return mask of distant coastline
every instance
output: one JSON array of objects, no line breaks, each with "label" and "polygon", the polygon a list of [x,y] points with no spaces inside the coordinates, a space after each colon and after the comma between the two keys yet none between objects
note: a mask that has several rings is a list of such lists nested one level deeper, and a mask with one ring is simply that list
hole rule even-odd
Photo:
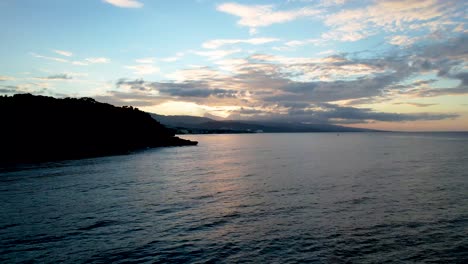
[{"label": "distant coastline", "polygon": [[252,133],[293,133],[316,132],[332,132],[336,133],[353,132],[384,132],[380,130],[365,129],[328,124],[314,124],[295,122],[290,122],[274,120],[227,120],[219,121],[205,117],[174,115],[175,116],[165,115],[161,115],[150,113],[153,118],[162,124],[175,130],[176,134],[229,134]]},{"label": "distant coastline", "polygon": [[160,124],[148,114],[130,106],[118,107],[108,104],[98,102],[91,98],[66,98],[60,99],[44,96],[36,96],[29,94],[18,94],[11,96],[0,96],[0,121],[2,125],[0,132],[1,141],[0,146],[0,163],[20,163],[50,161],[122,154],[141,149],[157,147],[196,145],[198,142],[183,139],[176,137],[174,131]]}]

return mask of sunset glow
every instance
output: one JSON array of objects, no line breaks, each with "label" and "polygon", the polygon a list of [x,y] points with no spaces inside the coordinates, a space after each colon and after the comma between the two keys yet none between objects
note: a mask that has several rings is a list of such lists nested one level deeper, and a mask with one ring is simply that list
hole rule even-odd
[{"label": "sunset glow", "polygon": [[468,130],[468,56],[467,1],[459,0],[338,0],[239,1],[231,2],[204,0],[171,1],[123,0],[51,1],[8,0],[0,2],[0,27],[3,33],[0,49],[0,94],[28,93],[58,97],[90,97],[119,106],[130,105],[157,114],[206,116],[217,119],[254,120],[274,120],[333,124],[367,128],[408,131],[455,131]]}]

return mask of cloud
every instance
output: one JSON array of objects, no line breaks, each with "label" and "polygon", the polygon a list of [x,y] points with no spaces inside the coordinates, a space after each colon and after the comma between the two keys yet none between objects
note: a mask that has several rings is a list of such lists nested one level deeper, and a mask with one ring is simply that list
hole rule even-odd
[{"label": "cloud", "polygon": [[15,78],[8,76],[1,76],[0,74],[0,81],[10,81],[15,80]]},{"label": "cloud", "polygon": [[[448,3],[447,1],[427,0],[383,0],[376,1],[371,5],[363,8],[347,9],[326,16],[325,25],[331,27],[331,31],[325,33],[321,36],[326,39],[345,41],[356,41],[379,33],[383,31],[392,32],[397,32],[411,30],[429,29],[432,33],[439,30],[446,30],[446,27],[454,23],[450,20],[461,14],[456,11],[464,8],[462,1],[455,1]],[[394,43],[401,43],[396,39]]]},{"label": "cloud", "polygon": [[105,2],[118,7],[125,8],[139,8],[143,7],[143,3],[140,2],[135,0],[102,0]]},{"label": "cloud", "polygon": [[[404,85],[397,85],[394,90],[389,92],[390,97],[400,97],[423,98],[430,97],[447,96],[468,95],[468,72],[464,71],[456,73],[450,73],[451,70],[447,70],[448,73],[443,77],[445,77],[457,80],[461,83],[454,87],[436,88],[431,87],[430,84],[436,82],[436,80],[432,80],[418,81],[410,84]],[[453,66],[457,68],[457,65]]]},{"label": "cloud", "polygon": [[397,35],[388,38],[390,44],[400,46],[409,46],[413,44],[413,43],[417,41],[417,38],[412,38],[408,36],[402,35]]},{"label": "cloud", "polygon": [[265,27],[274,24],[292,21],[301,17],[309,17],[317,15],[322,12],[319,10],[308,8],[304,8],[285,11],[275,11],[273,5],[244,5],[236,3],[224,3],[217,6],[217,10],[223,12],[236,16],[240,18],[237,23],[242,26],[246,26],[250,28],[250,33],[255,35],[257,27]]},{"label": "cloud", "polygon": [[30,53],[33,57],[54,61],[64,63],[69,63],[73,65],[85,66],[91,64],[105,63],[109,63],[110,59],[102,57],[92,58],[87,58],[82,61],[71,61],[63,58],[46,56],[34,53]]},{"label": "cloud", "polygon": [[[459,116],[455,113],[420,112],[412,113],[397,113],[377,111],[371,108],[359,108],[355,105],[370,105],[381,102],[399,105],[407,104],[417,107],[429,107],[434,104],[408,102],[416,99],[446,95],[468,95],[468,75],[466,70],[467,56],[466,37],[461,36],[431,44],[425,43],[415,46],[403,46],[399,49],[393,49],[389,52],[371,56],[367,53],[342,53],[324,57],[291,57],[256,53],[244,58],[225,58],[224,55],[213,61],[213,67],[192,67],[165,75],[168,81],[147,81],[140,79],[119,81],[116,85],[119,91],[142,96],[146,94],[152,98],[157,95],[160,100],[181,100],[190,101],[204,107],[237,107],[226,112],[235,117],[253,119],[271,119],[321,123],[344,124],[353,124],[375,122],[402,122],[453,119]],[[432,75],[438,75],[430,80],[426,77]],[[211,53],[202,54],[214,58]],[[440,88],[445,83],[450,86]],[[208,52],[216,52],[219,50],[209,50]]]},{"label": "cloud", "polygon": [[175,56],[163,58],[162,57],[161,61],[166,62],[174,62],[179,60],[186,54],[183,52],[179,52],[175,54]]},{"label": "cloud", "polygon": [[[45,87],[50,88],[61,88],[54,85],[54,82],[62,82],[66,81],[68,84],[79,83],[85,84],[88,85],[95,85],[96,83],[91,82],[86,79],[80,77],[84,77],[89,75],[87,73],[83,73],[67,72],[68,73],[52,74],[47,76],[37,77],[32,78],[32,80],[37,81],[37,80],[42,81],[40,84]],[[100,85],[101,83],[97,84]]]},{"label": "cloud", "polygon": [[339,80],[335,81],[322,81],[300,82],[289,82],[285,85],[281,87],[282,93],[267,97],[263,99],[271,102],[291,101],[306,102],[326,102],[344,100],[355,99],[365,97],[377,96],[381,94],[381,88],[400,81],[399,76],[394,74],[387,74],[373,77],[361,78],[356,80],[346,81]]},{"label": "cloud", "polygon": [[319,55],[329,55],[335,53],[337,53],[335,50],[331,49],[323,51],[316,53]]},{"label": "cloud", "polygon": [[217,60],[233,54],[238,53],[242,51],[241,49],[231,49],[229,50],[220,50],[200,51],[193,51],[194,54],[205,57],[208,57],[208,60]]},{"label": "cloud", "polygon": [[47,88],[47,84],[45,83],[23,83],[25,84],[11,85],[0,85],[0,87],[4,87],[0,89],[0,93],[11,94],[22,93],[43,94],[47,94],[55,96],[56,94],[50,92]]},{"label": "cloud", "polygon": [[39,54],[33,53],[29,53],[34,57],[48,60],[55,61],[65,63],[69,62],[68,60],[61,58],[45,56]]},{"label": "cloud", "polygon": [[324,45],[325,43],[324,39],[322,39],[318,38],[319,39],[294,40],[293,40],[285,42],[283,46],[281,46],[273,47],[273,50],[283,51],[286,50],[292,50],[298,47],[299,47],[311,44],[317,46]]},{"label": "cloud", "polygon": [[315,113],[315,118],[322,119],[336,123],[340,123],[339,119],[344,120],[349,124],[351,120],[356,123],[363,123],[363,121],[372,121],[395,122],[416,121],[420,120],[429,121],[434,120],[453,119],[460,116],[456,114],[426,113],[395,113],[377,112],[367,108],[363,108],[345,107],[328,104],[323,104],[324,111],[319,111]]},{"label": "cloud", "polygon": [[218,80],[223,80],[230,77],[229,76],[209,67],[203,67],[194,67],[187,69],[182,70],[178,70],[173,73],[167,75],[166,77],[179,83],[187,81],[191,81],[206,80],[214,84]]},{"label": "cloud", "polygon": [[116,84],[117,87],[128,87],[133,90],[144,91],[156,91],[160,94],[175,97],[208,98],[206,97],[227,98],[233,98],[237,97],[238,91],[230,89],[214,88],[210,88],[205,82],[201,81],[190,81],[178,83],[174,82],[146,82],[141,79],[132,80],[120,79]]},{"label": "cloud", "polygon": [[102,57],[97,57],[95,58],[86,58],[85,61],[89,63],[95,64],[108,63],[110,62],[110,59]]},{"label": "cloud", "polygon": [[448,113],[450,114],[442,113],[398,113],[378,112],[368,108],[364,108],[346,107],[329,104],[320,104],[321,110],[303,111],[300,110],[289,113],[291,115],[300,115],[307,114],[316,120],[322,120],[323,122],[339,124],[342,123],[346,124],[359,123],[364,123],[376,121],[389,122],[425,121],[452,119],[459,117],[459,114]]},{"label": "cloud", "polygon": [[135,91],[148,91],[153,89],[147,85],[147,81],[146,83],[143,79],[127,80],[126,78],[120,78],[116,83],[116,87],[119,88],[124,88]]},{"label": "cloud", "polygon": [[18,92],[14,89],[4,88],[0,88],[0,93],[5,94],[12,94]]},{"label": "cloud", "polygon": [[465,25],[463,24],[458,24],[454,29],[453,31],[455,32],[459,32],[468,33],[468,30],[464,29]]},{"label": "cloud", "polygon": [[[224,75],[213,69],[194,69],[188,78],[188,71],[183,71],[183,75],[179,74],[178,82],[204,82],[210,87],[219,87],[247,91],[251,94],[250,100],[270,104],[287,102],[312,103],[332,102],[343,100],[358,101],[369,103],[386,100],[404,95],[409,95],[414,98],[452,94],[466,94],[468,78],[463,67],[468,53],[465,43],[465,36],[430,45],[404,48],[396,53],[391,53],[384,57],[370,58],[344,54],[331,56],[323,58],[308,58],[277,56],[265,54],[254,54],[245,59],[226,59],[214,62],[224,71],[228,71],[231,75]],[[457,87],[437,88],[430,87],[436,80],[424,80],[415,82],[409,85],[402,85],[406,80],[417,75],[430,73],[435,71],[444,78],[459,80],[461,84]]]},{"label": "cloud", "polygon": [[136,59],[135,61],[138,63],[147,64],[151,64],[155,63],[156,59],[153,57],[148,57],[146,58]]},{"label": "cloud", "polygon": [[414,97],[433,97],[449,95],[464,95],[468,94],[468,87],[466,86],[461,87],[460,85],[460,87],[452,88],[442,88],[422,89],[405,93],[408,95],[412,95]]},{"label": "cloud", "polygon": [[383,122],[399,122],[422,121],[429,121],[459,118],[459,114],[447,113],[429,113],[425,112],[421,113],[392,113],[375,111],[369,108],[365,108],[345,107],[332,104],[322,103],[320,104],[286,105],[282,112],[278,108],[274,109],[255,109],[252,111],[247,111],[237,110],[231,111],[231,118],[235,117],[238,119],[249,119],[253,120],[258,119],[269,120],[279,122],[295,122],[321,124],[360,124],[374,122],[378,121]]},{"label": "cloud", "polygon": [[71,62],[73,65],[84,66],[88,65],[90,64],[82,61],[73,61]]},{"label": "cloud", "polygon": [[439,104],[431,103],[423,103],[407,102],[400,102],[396,103],[392,103],[395,105],[409,105],[417,107],[428,107],[430,106],[437,105]]},{"label": "cloud", "polygon": [[298,2],[303,3],[314,3],[314,4],[318,2],[317,6],[322,7],[326,7],[339,6],[343,5],[350,0],[288,0],[285,2],[290,3]]},{"label": "cloud", "polygon": [[54,52],[60,55],[64,56],[69,57],[73,56],[73,53],[68,51],[60,50],[53,50]]},{"label": "cloud", "polygon": [[162,58],[161,61],[166,62],[174,62],[179,60],[180,58],[181,57],[173,56],[175,57],[170,57]]},{"label": "cloud", "polygon": [[327,6],[341,5],[345,4],[348,0],[321,0],[320,4],[323,6],[329,7]]},{"label": "cloud", "polygon": [[55,75],[51,75],[44,78],[40,78],[42,79],[59,80],[68,80],[72,79],[72,76],[71,76],[67,74],[57,74]]},{"label": "cloud", "polygon": [[155,74],[160,72],[160,68],[156,66],[149,64],[139,64],[141,65],[125,66],[125,68],[135,71],[134,72],[134,74],[139,75],[146,75]]},{"label": "cloud", "polygon": [[254,54],[249,58],[260,63],[275,63],[279,68],[279,69],[287,78],[304,81],[323,81],[350,80],[379,73],[383,73],[385,70],[383,65],[373,65],[368,61],[364,61],[349,59],[341,55],[330,56],[323,58],[291,57],[279,56],[274,56],[262,54]]},{"label": "cloud", "polygon": [[278,41],[280,40],[276,38],[251,38],[249,39],[221,39],[211,40],[203,43],[202,46],[203,48],[212,49],[216,49],[220,47],[225,45],[229,45],[243,43],[255,45],[259,45]]},{"label": "cloud", "polygon": [[467,58],[468,50],[468,45],[465,44],[468,42],[468,34],[465,34],[459,37],[448,39],[442,42],[437,42],[434,44],[425,47],[424,52],[423,50],[422,56],[431,60],[440,60],[440,62],[448,63],[447,59],[448,60],[454,60],[457,64],[461,60],[468,63],[468,56]]},{"label": "cloud", "polygon": [[152,106],[162,103],[168,100],[168,98],[162,97],[157,95],[153,95],[145,93],[137,93],[134,91],[130,92],[114,91],[107,91],[106,93],[94,96],[93,97],[96,101],[104,102],[119,106],[131,105],[135,107],[139,107]]},{"label": "cloud", "polygon": [[161,88],[158,92],[172,96],[181,97],[201,97],[205,98],[210,96],[218,98],[222,98],[226,97],[235,98],[237,93],[235,90],[230,90],[218,88],[212,89],[193,88],[189,89],[184,88],[184,86],[180,87],[177,83],[174,87],[168,88]]}]

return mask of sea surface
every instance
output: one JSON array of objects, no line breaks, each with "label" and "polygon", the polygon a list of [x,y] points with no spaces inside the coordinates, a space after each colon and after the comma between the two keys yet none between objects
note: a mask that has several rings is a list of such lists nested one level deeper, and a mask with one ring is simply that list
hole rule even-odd
[{"label": "sea surface", "polygon": [[0,263],[139,263],[143,262],[154,263],[468,263],[468,133],[306,133],[291,134],[188,135],[184,137],[199,141],[199,146],[150,149],[126,155],[28,165],[0,169]]}]

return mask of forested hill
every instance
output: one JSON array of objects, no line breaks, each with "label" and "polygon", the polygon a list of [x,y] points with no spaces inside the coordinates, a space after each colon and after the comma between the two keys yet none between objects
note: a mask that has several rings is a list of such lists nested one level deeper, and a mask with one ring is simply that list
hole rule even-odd
[{"label": "forested hill", "polygon": [[43,96],[36,96],[29,94],[18,94],[11,96],[0,96],[0,163],[41,161],[69,159],[126,153],[137,149],[151,147],[194,145],[198,143],[175,137],[173,131],[166,128],[155,120],[148,114],[132,107],[117,107],[107,104],[98,102],[91,98],[69,98],[59,99]]}]

